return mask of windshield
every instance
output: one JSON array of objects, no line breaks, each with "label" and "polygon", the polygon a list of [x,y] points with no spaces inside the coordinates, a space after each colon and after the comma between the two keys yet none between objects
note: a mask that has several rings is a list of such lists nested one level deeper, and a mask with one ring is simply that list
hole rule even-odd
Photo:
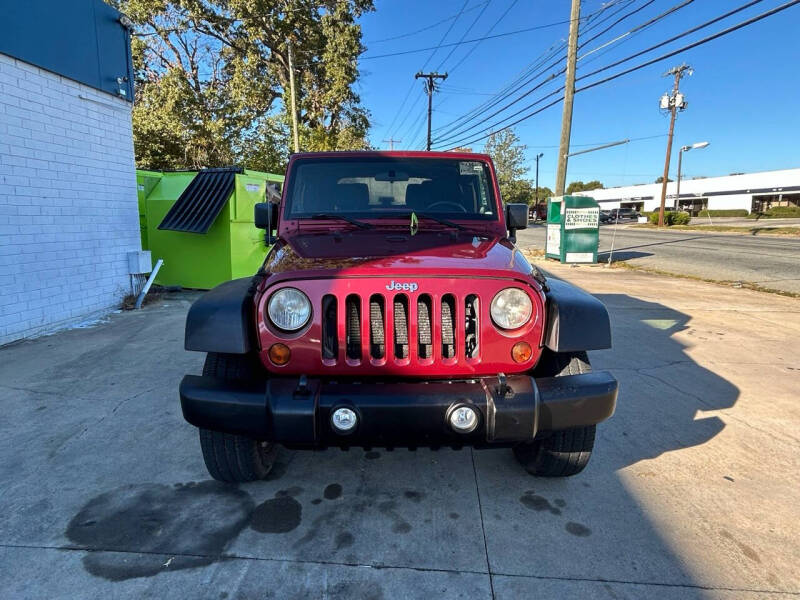
[{"label": "windshield", "polygon": [[314,218],[320,215],[344,215],[355,218],[387,218],[394,215],[403,218],[414,212],[451,220],[497,220],[496,205],[490,184],[490,172],[486,163],[474,160],[377,157],[374,158],[306,159],[298,161],[293,167],[286,198],[286,216],[290,219]]}]

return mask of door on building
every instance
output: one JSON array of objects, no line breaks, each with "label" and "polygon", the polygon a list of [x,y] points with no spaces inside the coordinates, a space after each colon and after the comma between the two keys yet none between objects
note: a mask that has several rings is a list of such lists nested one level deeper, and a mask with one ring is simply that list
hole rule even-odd
[{"label": "door on building", "polygon": [[689,198],[679,199],[678,204],[678,210],[690,213],[691,216],[697,216],[702,210],[706,210],[708,202],[707,198],[697,197]]}]

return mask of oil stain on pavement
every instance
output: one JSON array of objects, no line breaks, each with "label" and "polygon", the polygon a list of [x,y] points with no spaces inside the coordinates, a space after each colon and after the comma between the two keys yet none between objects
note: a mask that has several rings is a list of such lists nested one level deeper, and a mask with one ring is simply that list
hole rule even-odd
[{"label": "oil stain on pavement", "polygon": [[[255,505],[249,494],[234,487],[211,481],[175,485],[151,484],[127,485],[92,498],[72,519],[65,532],[66,537],[77,547],[91,551],[82,560],[88,573],[113,581],[152,576],[167,568],[173,570],[205,566],[223,558],[223,554],[228,545],[249,524]],[[169,560],[178,548],[181,555]]]},{"label": "oil stain on pavement", "polygon": [[[560,498],[555,499],[552,504],[545,497],[535,494],[533,490],[528,490],[519,499],[520,503],[530,509],[538,512],[547,511],[554,515],[559,516],[562,514],[562,509],[567,506],[566,501]],[[579,537],[586,537],[590,536],[592,532],[590,528],[580,523],[570,521],[565,524],[565,530],[572,535]]]}]

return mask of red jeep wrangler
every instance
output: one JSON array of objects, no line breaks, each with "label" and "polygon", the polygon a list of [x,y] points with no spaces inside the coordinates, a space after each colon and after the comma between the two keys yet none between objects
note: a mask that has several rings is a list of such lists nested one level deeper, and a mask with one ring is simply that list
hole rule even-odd
[{"label": "red jeep wrangler", "polygon": [[185,420],[199,428],[203,456],[212,478],[233,483],[266,477],[279,444],[290,448],[359,447],[510,447],[526,469],[535,476],[575,475],[586,466],[594,444],[596,424],[613,415],[618,383],[608,372],[591,372],[586,351],[611,347],[607,309],[590,295],[557,279],[546,279],[514,246],[516,230],[527,227],[527,205],[502,203],[491,158],[478,154],[423,152],[350,152],[293,155],[280,204],[256,205],[256,226],[266,229],[267,242],[274,244],[256,276],[227,282],[204,294],[188,311],[185,349],[208,353],[202,376],[185,375],[179,388]]}]

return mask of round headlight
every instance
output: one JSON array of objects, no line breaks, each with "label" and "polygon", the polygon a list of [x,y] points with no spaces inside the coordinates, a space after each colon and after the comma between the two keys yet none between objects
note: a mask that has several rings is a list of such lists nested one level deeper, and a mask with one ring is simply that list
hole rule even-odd
[{"label": "round headlight", "polygon": [[491,305],[491,315],[492,319],[497,326],[504,329],[516,329],[522,326],[528,322],[532,313],[532,304],[528,295],[520,289],[516,288],[506,288],[497,293],[493,299]]},{"label": "round headlight", "polygon": [[311,304],[307,296],[299,290],[294,288],[283,288],[272,295],[268,303],[268,314],[271,321],[277,328],[288,331],[294,331],[299,329],[307,323],[311,315]]}]

